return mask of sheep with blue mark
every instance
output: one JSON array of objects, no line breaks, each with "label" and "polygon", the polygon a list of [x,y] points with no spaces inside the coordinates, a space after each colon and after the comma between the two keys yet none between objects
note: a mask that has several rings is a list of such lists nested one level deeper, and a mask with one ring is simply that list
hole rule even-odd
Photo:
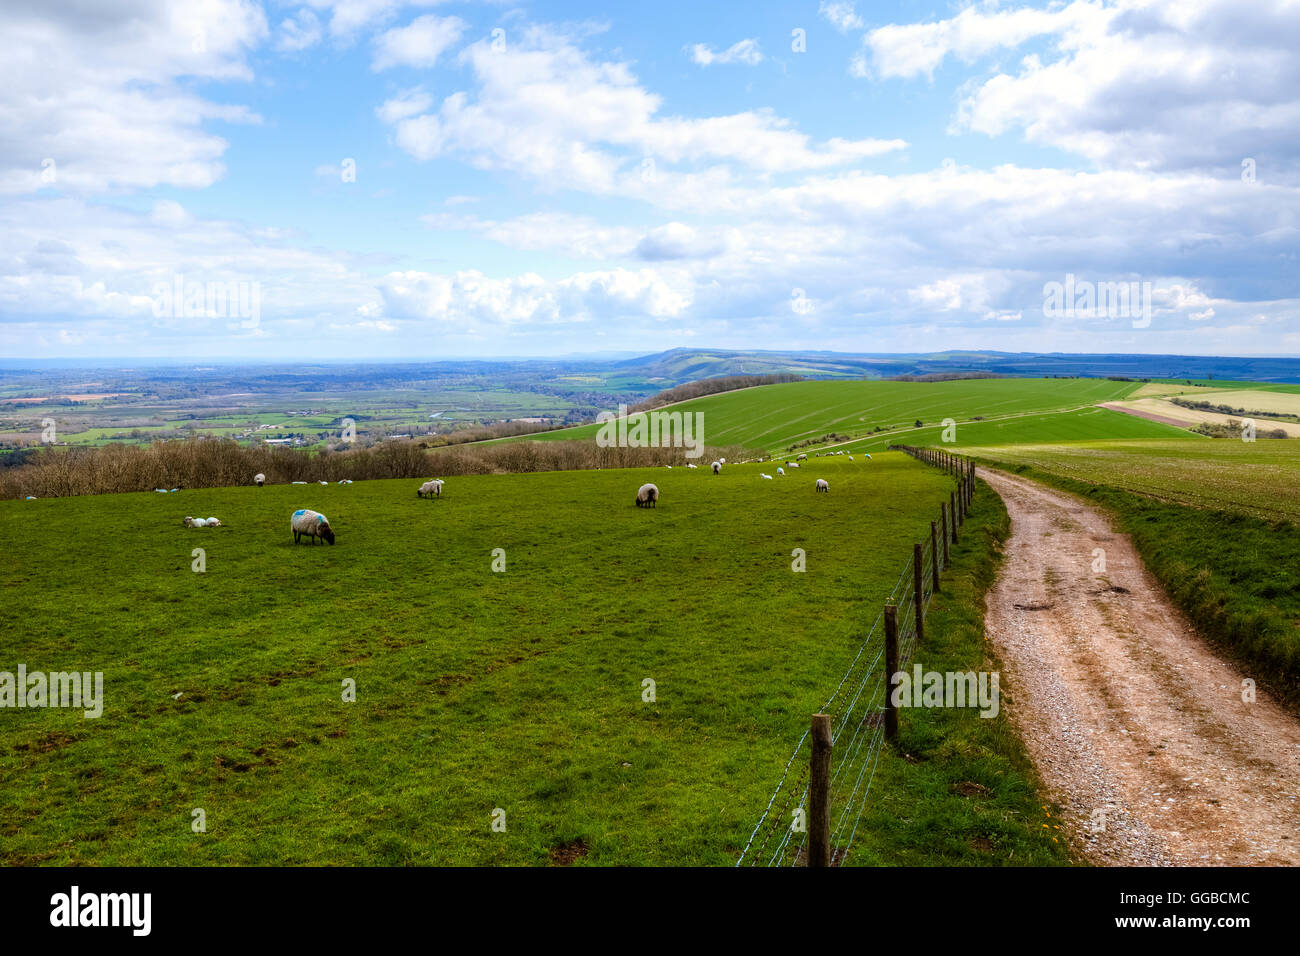
[{"label": "sheep with blue mark", "polygon": [[313,545],[318,537],[331,545],[335,544],[335,535],[326,517],[322,514],[309,509],[299,509],[291,515],[291,527],[296,545],[304,537],[310,539]]}]

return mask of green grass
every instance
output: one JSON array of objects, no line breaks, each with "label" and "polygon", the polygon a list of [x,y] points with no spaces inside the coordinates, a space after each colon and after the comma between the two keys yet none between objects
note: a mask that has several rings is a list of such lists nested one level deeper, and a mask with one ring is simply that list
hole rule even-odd
[{"label": "green grass", "polygon": [[[851,447],[873,450],[894,442],[927,443],[939,440],[942,420],[950,418],[958,423],[958,439],[994,442],[1085,438],[1186,436],[1182,429],[1090,406],[1125,397],[1139,387],[1139,383],[1091,379],[985,379],[927,383],[868,381],[809,381],[772,385],[707,396],[674,405],[671,412],[704,413],[704,440],[713,445],[738,444],[780,453],[794,443],[836,432],[858,439]],[[590,425],[531,436],[540,441],[595,437],[600,426]],[[890,427],[892,432],[871,434],[876,426]],[[918,418],[926,427],[913,427]],[[978,416],[986,421],[969,421]]]},{"label": "green grass", "polygon": [[[867,462],[821,462],[781,482],[759,480],[757,468],[579,472],[455,478],[440,501],[417,501],[414,481],[360,482],[350,486],[281,486],[0,502],[0,615],[4,635],[0,669],[103,671],[106,701],[102,719],[50,708],[0,711],[0,858],[4,863],[189,864],[545,864],[550,848],[582,839],[589,864],[732,864],[800,732],[840,676],[951,481],[898,453]],[[962,761],[989,750],[989,774],[1007,773],[1006,789],[966,822],[999,837],[997,846],[1023,846],[1028,786],[989,727],[975,726],[957,738]],[[301,506],[326,512],[340,537],[336,547],[292,546],[288,514]],[[634,509],[632,494],[648,478],[664,492],[656,511]],[[939,830],[947,811],[922,789],[916,816]],[[185,514],[222,517],[221,529],[184,529]],[[913,824],[906,859],[923,859],[924,826]],[[808,572],[791,573],[791,549],[807,549]],[[190,832],[192,809],[206,811],[208,833]],[[506,549],[507,572],[491,572],[492,549]],[[357,703],[340,701],[344,678],[357,681]],[[507,832],[490,831],[493,808],[506,810]],[[657,681],[657,702],[642,702],[642,679]],[[190,570],[195,547],[206,549],[206,573]],[[818,474],[831,481],[831,495],[813,494]],[[941,841],[930,861],[953,857]]]},{"label": "green grass", "polygon": [[954,451],[1010,466],[1028,465],[1045,472],[1195,507],[1235,512],[1268,518],[1300,519],[1300,439],[1261,439],[1250,443],[1234,440],[1093,441],[989,447],[982,444],[972,434],[972,440],[959,442]]},{"label": "green grass", "polygon": [[1103,506],[1116,517],[1118,529],[1130,535],[1145,564],[1200,631],[1241,665],[1246,676],[1256,679],[1292,707],[1300,707],[1300,542],[1297,495],[1300,490],[1300,440],[1270,440],[1251,443],[1224,440],[1195,443],[1194,450],[1176,442],[1087,443],[1083,445],[962,449],[977,457],[1078,494]]}]

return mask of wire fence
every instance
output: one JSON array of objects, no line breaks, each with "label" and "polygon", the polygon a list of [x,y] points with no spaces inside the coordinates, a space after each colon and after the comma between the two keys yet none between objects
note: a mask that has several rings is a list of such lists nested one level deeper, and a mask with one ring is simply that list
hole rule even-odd
[{"label": "wire fence", "polygon": [[[893,446],[927,463],[950,470],[959,483],[951,504],[942,504],[928,539],[916,544],[898,579],[861,642],[854,657],[819,713],[830,716],[831,758],[826,803],[829,820],[830,865],[842,865],[851,853],[887,736],[888,676],[885,665],[890,626],[897,649],[896,667],[903,670],[915,654],[931,599],[940,590],[943,571],[949,564],[949,542],[954,539],[971,500],[974,472],[969,463],[935,450]],[[770,798],[737,861],[736,866],[809,866],[809,821],[813,758],[811,729],[799,738]]]}]

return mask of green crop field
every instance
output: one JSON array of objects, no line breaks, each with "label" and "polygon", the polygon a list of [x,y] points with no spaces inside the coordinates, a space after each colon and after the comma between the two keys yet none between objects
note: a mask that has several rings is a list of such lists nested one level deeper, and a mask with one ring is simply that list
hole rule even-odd
[{"label": "green crop field", "polygon": [[[1189,434],[1181,429],[1092,406],[1124,398],[1140,387],[1140,383],[1092,379],[980,379],[943,382],[811,381],[772,385],[701,397],[672,406],[671,412],[702,413],[705,441],[717,445],[739,444],[779,454],[794,444],[836,432],[855,441],[844,447],[874,450],[895,442],[922,444],[939,442],[944,418],[958,423],[958,439],[986,442],[1063,440],[1074,438],[1174,437]],[[599,426],[589,425],[529,437],[538,440],[596,437]]]},{"label": "green crop field", "polygon": [[[414,481],[202,490],[0,503],[0,612],[4,621],[4,670],[104,672],[104,714],[96,720],[64,709],[9,709],[0,728],[0,859],[5,863],[546,863],[549,849],[582,839],[591,864],[733,863],[798,735],[843,670],[951,483],[946,476],[895,453],[871,461],[817,463],[833,493],[815,495],[811,470],[782,481],[761,481],[757,468],[578,472],[456,478],[439,501],[417,500]],[[335,547],[292,545],[288,516],[302,506],[323,511],[339,535]],[[663,491],[657,510],[633,508],[635,488],[652,478]],[[221,517],[221,529],[184,529],[186,514]],[[807,549],[807,572],[792,572],[792,549]],[[1021,801],[1035,811],[1032,785],[1012,783]],[[205,811],[207,833],[191,833],[193,810]],[[644,679],[656,681],[656,702],[642,702]],[[506,833],[489,827],[496,809],[505,810]],[[496,548],[505,549],[506,572],[491,570]],[[356,703],[341,700],[347,678],[356,681]],[[206,571],[192,570],[194,548],[205,550]]]}]

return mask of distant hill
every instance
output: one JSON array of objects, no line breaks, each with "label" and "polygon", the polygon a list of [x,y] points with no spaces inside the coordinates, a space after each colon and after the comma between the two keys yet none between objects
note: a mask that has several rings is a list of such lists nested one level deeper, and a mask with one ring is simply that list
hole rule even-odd
[{"label": "distant hill", "polygon": [[955,351],[909,354],[847,353],[824,351],[741,351],[679,348],[609,363],[611,368],[629,376],[673,384],[722,375],[792,373],[812,378],[888,378],[901,375],[926,375],[955,372],[981,372],[1020,377],[1082,376],[1145,379],[1238,380],[1300,384],[1300,358],[1232,357],[1122,354],[1013,353],[990,351]]}]

